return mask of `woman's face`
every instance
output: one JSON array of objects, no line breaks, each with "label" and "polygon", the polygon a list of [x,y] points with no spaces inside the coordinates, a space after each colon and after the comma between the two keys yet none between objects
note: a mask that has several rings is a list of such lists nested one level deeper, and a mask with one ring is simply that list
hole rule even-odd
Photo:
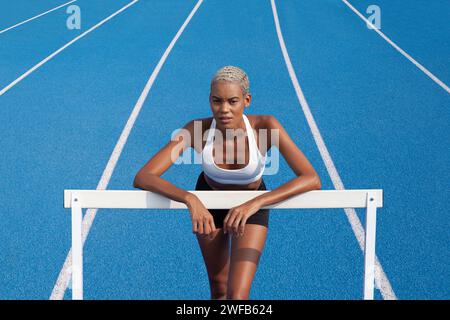
[{"label": "woman's face", "polygon": [[250,105],[251,99],[251,95],[249,94],[244,95],[241,86],[237,83],[226,81],[218,81],[213,84],[211,88],[210,98],[210,103],[214,118],[215,118],[217,127],[222,128],[238,128],[238,126],[241,122],[243,112],[245,107]]}]

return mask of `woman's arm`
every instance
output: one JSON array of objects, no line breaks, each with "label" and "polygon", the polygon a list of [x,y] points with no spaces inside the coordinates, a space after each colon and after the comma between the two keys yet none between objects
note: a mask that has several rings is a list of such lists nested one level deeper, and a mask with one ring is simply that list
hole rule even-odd
[{"label": "woman's arm", "polygon": [[253,199],[255,201],[262,207],[280,202],[298,194],[313,190],[321,189],[321,182],[320,178],[311,164],[302,152],[292,140],[286,131],[274,116],[268,116],[266,120],[268,132],[272,129],[278,130],[279,139],[270,136],[270,140],[271,146],[276,146],[296,175],[297,177],[270,191]]},{"label": "woman's arm", "polygon": [[185,203],[189,210],[191,215],[193,232],[200,235],[208,235],[216,230],[213,218],[209,211],[205,207],[196,195],[180,188],[161,178],[160,177],[176,160],[187,148],[193,146],[194,132],[194,125],[195,119],[185,125],[181,131],[168,143],[149,160],[139,171],[135,177],[133,187],[146,190],[160,194],[166,197],[179,202]]},{"label": "woman's arm", "polygon": [[194,196],[193,194],[174,185],[160,177],[176,160],[186,149],[192,146],[193,120],[185,125],[181,131],[169,142],[161,149],[139,170],[134,179],[133,186],[137,188],[154,192],[165,196],[173,200],[187,204],[189,203],[190,198]]}]

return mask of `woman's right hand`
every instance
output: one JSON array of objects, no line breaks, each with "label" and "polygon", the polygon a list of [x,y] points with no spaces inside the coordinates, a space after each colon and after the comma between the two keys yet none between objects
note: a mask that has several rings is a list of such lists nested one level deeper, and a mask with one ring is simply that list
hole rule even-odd
[{"label": "woman's right hand", "polygon": [[189,199],[186,204],[190,212],[191,220],[192,218],[193,233],[201,236],[205,236],[209,235],[216,230],[213,217],[203,204],[198,197],[193,194]]}]

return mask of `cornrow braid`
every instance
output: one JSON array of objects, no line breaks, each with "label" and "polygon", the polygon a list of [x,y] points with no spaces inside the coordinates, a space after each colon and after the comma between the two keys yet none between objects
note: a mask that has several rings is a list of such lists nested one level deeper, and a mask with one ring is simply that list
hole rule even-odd
[{"label": "cornrow braid", "polygon": [[247,75],[241,68],[234,66],[225,66],[218,70],[215,74],[211,82],[211,86],[216,82],[222,80],[224,81],[237,82],[241,87],[244,95],[249,93],[249,80]]}]

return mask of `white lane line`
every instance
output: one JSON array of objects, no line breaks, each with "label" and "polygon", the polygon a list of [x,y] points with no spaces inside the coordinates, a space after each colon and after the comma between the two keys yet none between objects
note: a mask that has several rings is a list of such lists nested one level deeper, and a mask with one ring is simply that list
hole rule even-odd
[{"label": "white lane line", "polygon": [[[199,0],[174,37],[157,64],[143,90],[126,124],[112,153],[96,189],[99,190],[104,190],[106,189],[125,144],[142,107],[154,82],[173,47],[196,12],[204,0]],[[62,300],[67,289],[71,274],[72,256],[72,249],[70,249],[58,278],[51,294],[50,300]],[[83,226],[82,235],[84,244],[97,212],[97,209],[88,209],[83,220]]]},{"label": "white lane line", "polygon": [[[300,86],[289,56],[287,50],[281,30],[278,17],[275,1],[271,0],[273,14],[277,33],[280,45],[287,68],[298,98],[320,153],[334,186],[336,190],[344,190],[345,188],[327,148],[315,121],[311,112],[308,104]],[[375,275],[376,283],[380,290],[384,299],[391,300],[395,300],[397,299],[389,281],[377,257],[376,256]],[[365,231],[354,209],[348,208],[344,210],[362,251],[364,251]]]},{"label": "white lane line", "polygon": [[388,37],[382,32],[378,29],[368,20],[355,8],[346,0],[342,0],[345,4],[365,22],[386,41],[399,52],[430,78],[436,83],[444,89],[448,93],[450,93],[450,88],[442,81],[416,60],[410,55],[402,49]]},{"label": "white lane line", "polygon": [[0,31],[0,34],[17,27],[21,25],[31,21],[49,13],[58,9],[62,7],[66,6],[71,3],[75,2],[78,0],[73,0],[69,2],[68,2],[54,8],[42,13],[31,18],[16,24],[12,26],[7,28]]},{"label": "white lane line", "polygon": [[60,48],[38,63],[30,69],[15,80],[5,87],[0,91],[0,96],[1,96],[29,75],[47,62],[68,47],[88,34],[94,30],[126,9],[134,4],[140,0],[134,0],[114,13],[95,25],[72,40]]}]

